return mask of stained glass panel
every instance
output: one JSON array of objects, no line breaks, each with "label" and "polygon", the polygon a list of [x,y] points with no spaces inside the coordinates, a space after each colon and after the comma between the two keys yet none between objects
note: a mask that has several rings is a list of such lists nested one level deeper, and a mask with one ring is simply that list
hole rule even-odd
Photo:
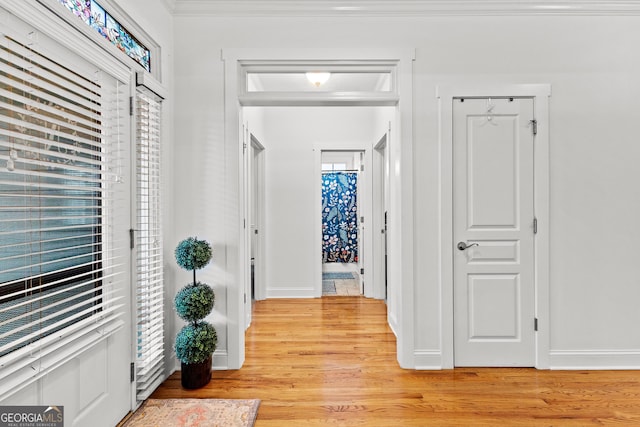
[{"label": "stained glass panel", "polygon": [[151,72],[151,64],[150,51],[141,43],[125,28],[102,7],[99,3],[94,0],[58,0],[58,1],[95,30],[119,49],[144,67],[147,71]]}]

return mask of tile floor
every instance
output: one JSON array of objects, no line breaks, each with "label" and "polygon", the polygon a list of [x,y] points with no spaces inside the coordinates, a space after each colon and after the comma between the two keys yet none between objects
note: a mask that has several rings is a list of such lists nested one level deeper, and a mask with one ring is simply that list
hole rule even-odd
[{"label": "tile floor", "polygon": [[359,283],[358,279],[335,279],[336,295],[339,296],[356,296],[361,295]]},{"label": "tile floor", "polygon": [[361,295],[359,281],[360,280],[355,278],[353,279],[331,279],[330,281],[334,283],[336,292],[323,292],[323,296],[357,296]]}]

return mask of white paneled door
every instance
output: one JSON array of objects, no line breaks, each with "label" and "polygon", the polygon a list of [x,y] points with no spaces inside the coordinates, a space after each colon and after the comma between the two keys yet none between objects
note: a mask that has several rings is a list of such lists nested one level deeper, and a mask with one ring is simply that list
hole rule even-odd
[{"label": "white paneled door", "polygon": [[533,165],[535,124],[533,99],[512,98],[454,99],[453,116],[454,184],[454,258],[454,357],[456,366],[535,366],[534,220]]}]

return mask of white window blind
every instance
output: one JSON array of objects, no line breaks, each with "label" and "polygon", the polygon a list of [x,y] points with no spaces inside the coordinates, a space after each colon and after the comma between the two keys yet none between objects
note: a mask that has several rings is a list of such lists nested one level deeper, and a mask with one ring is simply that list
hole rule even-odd
[{"label": "white window blind", "polygon": [[[0,31],[0,395],[46,373],[74,355],[122,327],[123,301],[119,293],[127,276],[126,225],[129,217],[124,206],[129,192],[122,182],[122,125],[126,111],[126,93],[117,80],[71,55],[54,55],[39,49],[37,32],[22,40],[9,37]],[[117,233],[116,225],[125,231]]]},{"label": "white window blind", "polygon": [[164,379],[164,328],[162,231],[161,210],[161,189],[160,102],[142,93],[136,95],[136,183],[137,199],[136,253],[137,294],[136,292],[137,319],[136,393],[138,401],[145,400]]}]

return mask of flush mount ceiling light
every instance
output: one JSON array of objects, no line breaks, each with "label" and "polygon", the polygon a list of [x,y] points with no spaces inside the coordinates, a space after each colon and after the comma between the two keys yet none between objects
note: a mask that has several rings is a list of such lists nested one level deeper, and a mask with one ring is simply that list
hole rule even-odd
[{"label": "flush mount ceiling light", "polygon": [[330,73],[328,72],[307,72],[306,75],[307,79],[315,86],[318,87],[327,82],[330,77]]}]

